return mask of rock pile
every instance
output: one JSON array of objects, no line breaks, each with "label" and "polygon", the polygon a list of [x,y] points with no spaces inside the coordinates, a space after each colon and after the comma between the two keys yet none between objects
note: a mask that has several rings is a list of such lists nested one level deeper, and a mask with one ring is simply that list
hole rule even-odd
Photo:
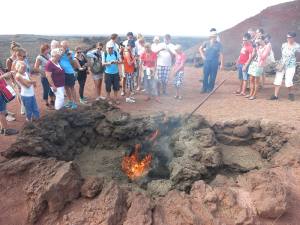
[{"label": "rock pile", "polygon": [[[62,111],[50,114],[37,123],[26,125],[15,143],[3,155],[7,158],[0,163],[0,201],[0,224],[4,224],[83,225],[89,224],[126,225],[136,224],[143,225],[201,225],[263,224],[260,219],[277,219],[287,211],[289,190],[272,168],[274,155],[283,149],[288,141],[291,130],[287,129],[283,132],[280,126],[265,120],[258,121],[246,120],[219,122],[210,124],[202,116],[195,116],[186,122],[184,117],[168,117],[161,113],[151,116],[131,116],[103,102],[99,102],[77,111]],[[81,155],[96,152],[103,158],[101,163],[110,164],[106,154],[116,154],[118,165],[125,150],[130,148],[136,143],[142,143],[145,152],[152,152],[153,156],[152,168],[146,177],[140,182],[129,183],[125,175],[117,177],[99,176],[106,171],[95,171],[94,176],[82,176],[84,168],[73,160]],[[150,144],[146,141],[148,136],[158,128],[161,134],[155,143]],[[120,170],[119,167],[106,167],[102,165],[102,169]]]}]

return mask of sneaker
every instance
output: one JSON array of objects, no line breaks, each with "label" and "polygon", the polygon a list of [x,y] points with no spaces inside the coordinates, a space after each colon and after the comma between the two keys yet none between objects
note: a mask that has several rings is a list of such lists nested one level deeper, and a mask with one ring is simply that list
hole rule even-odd
[{"label": "sneaker", "polygon": [[8,115],[13,116],[16,114],[12,112],[11,112],[7,110],[8,111],[6,111]]},{"label": "sneaker", "polygon": [[135,100],[137,99],[133,96],[128,97],[133,100]]},{"label": "sneaker", "polygon": [[77,107],[78,107],[76,103],[73,102],[70,108],[73,109],[77,109]]},{"label": "sneaker", "polygon": [[126,103],[135,103],[135,100],[134,100],[130,98],[126,98]]},{"label": "sneaker", "polygon": [[83,100],[86,101],[89,99],[85,96],[83,96]]},{"label": "sneaker", "polygon": [[125,92],[123,90],[121,93],[121,96],[124,96],[125,94]]},{"label": "sneaker", "polygon": [[87,105],[87,101],[82,98],[79,99],[79,100],[81,104],[85,105],[86,103]]},{"label": "sneaker", "polygon": [[16,118],[9,114],[6,116],[6,120],[9,122],[17,120],[16,119]]},{"label": "sneaker", "polygon": [[257,98],[255,96],[251,96],[247,99],[251,100],[255,100]]},{"label": "sneaker", "polygon": [[19,132],[17,130],[13,129],[3,129],[1,133],[5,136],[9,136],[18,134]]},{"label": "sneaker", "polygon": [[72,103],[73,102],[69,101],[63,106],[66,108],[71,108],[72,107]]},{"label": "sneaker", "polygon": [[288,93],[288,98],[290,101],[294,101],[295,99],[295,98],[294,94],[290,93],[289,95]]},{"label": "sneaker", "polygon": [[278,97],[274,95],[272,95],[269,100],[278,100]]}]

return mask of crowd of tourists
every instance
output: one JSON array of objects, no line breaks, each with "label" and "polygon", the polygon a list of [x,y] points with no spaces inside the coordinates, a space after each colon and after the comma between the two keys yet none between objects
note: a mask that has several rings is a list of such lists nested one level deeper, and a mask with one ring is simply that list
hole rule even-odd
[{"label": "crowd of tourists", "polygon": [[[40,53],[36,58],[34,65],[30,66],[26,50],[19,43],[13,42],[10,47],[11,55],[6,61],[6,66],[0,74],[0,115],[1,135],[12,135],[19,132],[7,127],[7,121],[15,120],[14,113],[8,111],[6,106],[15,96],[19,103],[21,114],[25,115],[28,122],[40,119],[40,113],[35,94],[36,81],[31,78],[32,73],[40,76],[43,92],[43,100],[48,110],[59,110],[63,108],[76,109],[79,104],[88,104],[88,99],[85,95],[85,86],[88,74],[93,78],[94,86],[95,100],[104,100],[111,104],[119,105],[122,100],[126,104],[132,104],[136,102],[135,95],[144,92],[145,101],[154,101],[161,104],[160,95],[169,95],[168,84],[171,78],[175,91],[174,99],[183,100],[182,89],[186,57],[180,45],[173,44],[170,34],[165,35],[162,41],[157,35],[151,43],[146,42],[144,37],[140,33],[135,37],[132,32],[128,32],[126,41],[117,43],[118,35],[113,33],[107,43],[97,43],[95,48],[86,52],[79,46],[72,51],[69,47],[69,43],[65,40],[60,42],[53,40],[40,46]],[[275,61],[269,34],[264,33],[263,29],[254,30],[250,29],[242,37],[242,47],[237,61],[238,73],[240,84],[234,94],[253,100],[257,97],[259,86],[264,84],[264,66]],[[209,93],[214,90],[218,70],[223,68],[224,62],[222,41],[216,30],[212,28],[209,35],[209,40],[204,42],[199,49],[200,54],[204,61],[202,93]],[[282,55],[274,82],[275,88],[274,95],[269,99],[274,100],[278,99],[279,90],[284,77],[285,84],[289,91],[289,99],[294,100],[292,89],[296,65],[296,52],[300,51],[300,46],[295,41],[296,34],[290,31],[287,35],[287,42],[282,45]],[[77,102],[76,91],[74,87],[78,81],[79,91],[79,97]],[[250,90],[247,94],[247,85],[250,85]],[[104,83],[105,90],[101,90]]]}]

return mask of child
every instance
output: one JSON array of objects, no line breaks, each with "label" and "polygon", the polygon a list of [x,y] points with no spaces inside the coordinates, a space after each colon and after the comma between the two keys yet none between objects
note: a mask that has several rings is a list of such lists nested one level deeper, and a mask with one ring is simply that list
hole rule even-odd
[{"label": "child", "polygon": [[176,59],[175,64],[173,69],[174,79],[174,85],[176,89],[176,95],[173,97],[176,99],[182,100],[181,89],[183,83],[184,69],[184,64],[186,60],[186,55],[184,54],[180,45],[176,45],[175,48],[176,55]]},{"label": "child", "polygon": [[239,57],[237,61],[238,71],[238,75],[240,82],[240,88],[234,92],[234,94],[242,96],[243,96],[247,95],[245,94],[247,85],[247,81],[249,77],[248,72],[248,68],[252,58],[253,48],[251,41],[251,36],[249,33],[245,33],[243,36],[243,42],[242,49],[241,49]]},{"label": "child", "polygon": [[20,95],[25,108],[27,121],[31,121],[34,119],[39,119],[40,115],[39,111],[35,97],[34,90],[35,85],[36,87],[36,82],[30,79],[29,75],[26,71],[26,64],[24,60],[26,56],[26,52],[24,49],[20,48],[17,52],[18,61],[16,64],[16,69],[17,73],[16,76],[16,80],[21,89]]},{"label": "child", "polygon": [[[130,96],[134,94],[134,73],[135,63],[135,59],[132,53],[132,49],[134,48],[134,40],[129,40],[127,45],[122,54],[123,54],[123,59],[126,85],[126,89],[128,90],[126,94],[126,102],[129,103],[135,103],[134,97]],[[123,87],[123,90],[125,90],[125,87]]]}]

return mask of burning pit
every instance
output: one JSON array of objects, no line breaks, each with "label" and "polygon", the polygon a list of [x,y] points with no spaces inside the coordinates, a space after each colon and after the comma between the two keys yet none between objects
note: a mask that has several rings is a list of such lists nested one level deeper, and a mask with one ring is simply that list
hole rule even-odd
[{"label": "burning pit", "polygon": [[[24,206],[28,223],[51,224],[45,221],[45,216],[63,210],[66,205],[81,196],[92,198],[101,193],[97,199],[106,202],[107,195],[115,192],[116,204],[125,206],[114,219],[118,222],[111,222],[106,224],[131,224],[123,221],[136,201],[130,198],[131,194],[137,192],[145,194],[143,201],[148,201],[147,195],[159,200],[163,196],[173,199],[169,196],[178,191],[186,194],[186,198],[191,198],[195,193],[195,189],[201,180],[217,186],[225,180],[237,179],[252,171],[263,171],[271,165],[274,154],[281,150],[288,140],[289,133],[282,131],[278,125],[265,121],[258,121],[246,120],[220,122],[211,124],[201,116],[194,116],[186,121],[184,116],[167,116],[162,113],[150,116],[132,116],[102,102],[74,111],[61,111],[46,116],[40,121],[26,126],[16,142],[3,155],[8,159],[0,164],[1,183],[15,184],[22,183],[23,187],[19,190],[23,196],[20,200],[20,207]],[[165,222],[160,224],[173,224]],[[131,205],[126,205],[129,200]]]}]

